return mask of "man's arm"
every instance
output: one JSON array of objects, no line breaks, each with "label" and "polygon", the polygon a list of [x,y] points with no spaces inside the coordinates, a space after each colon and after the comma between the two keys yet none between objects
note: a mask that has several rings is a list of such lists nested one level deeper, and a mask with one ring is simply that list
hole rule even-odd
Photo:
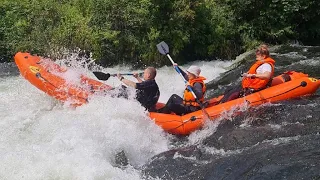
[{"label": "man's arm", "polygon": [[126,79],[122,76],[119,74],[117,74],[118,79],[122,82],[128,86],[130,86],[134,88],[136,88],[136,83],[130,80]]},{"label": "man's arm", "polygon": [[133,75],[137,80],[140,84],[142,82],[144,81],[140,78],[138,73],[133,73]]},{"label": "man's arm", "polygon": [[134,88],[136,88],[136,83],[130,80],[126,79],[123,78],[121,81],[122,82],[128,86],[130,86]]}]

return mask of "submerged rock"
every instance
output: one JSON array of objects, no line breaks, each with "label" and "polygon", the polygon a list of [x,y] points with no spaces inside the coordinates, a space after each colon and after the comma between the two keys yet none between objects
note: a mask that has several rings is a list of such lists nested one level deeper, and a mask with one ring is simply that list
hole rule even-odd
[{"label": "submerged rock", "polygon": [[[163,153],[154,158],[150,163],[146,165],[143,171],[146,176],[159,177],[162,179],[206,179],[210,180],[217,179],[316,179],[320,177],[320,160],[320,135],[309,135],[301,137],[281,138],[271,141],[267,141],[236,153],[224,156],[215,155],[213,154],[210,156],[207,154],[205,159],[199,159],[195,156],[184,156],[182,151],[169,151],[172,153]],[[187,154],[191,154],[196,155],[201,149],[190,149]]]},{"label": "submerged rock", "polygon": [[123,150],[119,152],[115,155],[115,165],[116,167],[125,168],[129,163],[128,159],[124,151]]},{"label": "submerged rock", "polygon": [[[179,180],[194,179],[268,179],[320,179],[320,98],[318,89],[316,95],[294,99],[273,104],[268,104],[258,107],[252,108],[229,120],[222,120],[213,133],[195,144],[189,142],[185,142],[185,147],[179,147],[155,156],[148,163],[143,166],[142,172],[144,177],[148,177],[164,179],[175,179]],[[276,74],[289,70],[301,71],[307,73],[312,77],[320,77],[319,71],[320,63],[320,47],[287,46],[283,46],[271,54],[276,61]],[[240,72],[249,67],[251,62],[243,60],[243,63],[239,63],[236,69],[228,71],[215,81],[211,81],[208,85],[209,89],[209,93],[208,97],[212,97],[221,94],[228,83],[235,84],[240,80],[239,76]]]}]

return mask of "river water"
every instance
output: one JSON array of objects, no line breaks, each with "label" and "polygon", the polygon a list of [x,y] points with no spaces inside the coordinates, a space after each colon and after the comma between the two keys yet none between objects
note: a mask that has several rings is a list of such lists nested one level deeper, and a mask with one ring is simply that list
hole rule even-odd
[{"label": "river water", "polygon": [[[59,102],[40,91],[20,76],[14,63],[0,64],[0,155],[1,159],[0,174],[0,179],[31,179],[57,179],[62,180],[79,179],[83,180],[122,179],[245,179],[315,179],[320,178],[320,124],[319,120],[320,112],[319,107],[320,103],[319,90],[316,95],[281,102],[274,104],[268,104],[243,112],[240,116],[232,117],[232,112],[226,112],[222,118],[214,122],[208,122],[204,128],[193,133],[186,137],[177,137],[164,132],[150,120],[143,108],[133,99],[128,99],[105,97],[92,97],[89,104],[77,108],[73,108]],[[213,61],[209,62],[197,61],[193,63],[201,67],[203,76],[207,77],[208,89],[207,98],[212,97],[220,93],[228,86],[240,81],[239,74],[247,69],[252,62],[253,56],[248,52],[231,61]],[[271,54],[277,62],[276,74],[288,70],[295,70],[304,72],[316,77],[320,77],[320,47],[292,46],[275,47]],[[184,87],[183,82],[171,66],[165,66],[158,69],[157,81],[161,92],[160,101],[165,103],[173,92],[182,95]],[[90,76],[90,71],[98,67],[77,67],[75,58],[71,56],[66,60],[62,60],[58,62],[67,62],[74,68]],[[113,73],[120,72],[129,72],[130,68],[125,65],[101,69],[105,72]],[[107,83],[114,86],[121,85],[117,79],[111,77]],[[182,66],[182,70],[187,68],[190,64]],[[235,69],[229,67],[236,62]]]}]

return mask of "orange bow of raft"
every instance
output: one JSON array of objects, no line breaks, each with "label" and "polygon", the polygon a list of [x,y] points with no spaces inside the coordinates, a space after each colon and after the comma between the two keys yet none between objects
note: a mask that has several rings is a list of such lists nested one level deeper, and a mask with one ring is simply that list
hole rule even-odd
[{"label": "orange bow of raft", "polygon": [[82,75],[79,76],[79,83],[72,82],[68,82],[62,75],[68,70],[60,66],[48,59],[45,59],[37,56],[33,56],[28,53],[24,53],[18,52],[14,57],[17,66],[22,76],[26,79],[32,84],[39,89],[51,96],[63,102],[69,101],[72,106],[78,106],[88,102],[88,97],[96,91],[100,91],[112,89],[112,87],[100,82]]}]

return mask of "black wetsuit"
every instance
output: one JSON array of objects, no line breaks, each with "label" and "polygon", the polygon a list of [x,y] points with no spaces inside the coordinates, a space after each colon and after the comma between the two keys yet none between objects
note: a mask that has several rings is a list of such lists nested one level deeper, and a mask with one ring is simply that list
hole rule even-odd
[{"label": "black wetsuit", "polygon": [[160,94],[159,88],[155,80],[147,80],[140,83],[136,83],[136,98],[141,104],[144,107],[149,111],[155,111],[155,106],[158,101]]}]

